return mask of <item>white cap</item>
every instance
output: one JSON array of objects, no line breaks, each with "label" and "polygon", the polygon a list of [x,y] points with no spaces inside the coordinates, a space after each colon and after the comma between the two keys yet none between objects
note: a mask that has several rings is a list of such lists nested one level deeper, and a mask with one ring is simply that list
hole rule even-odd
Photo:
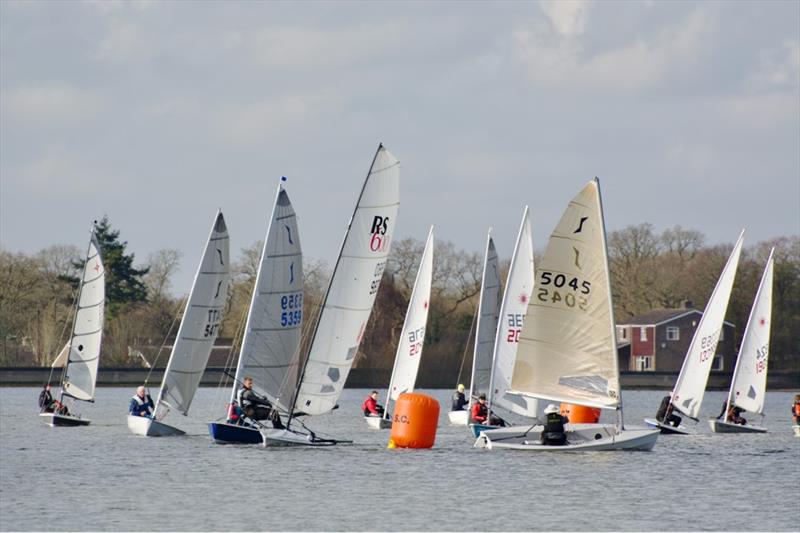
[{"label": "white cap", "polygon": [[544,414],[558,413],[559,411],[559,407],[555,404],[549,404],[544,410]]}]

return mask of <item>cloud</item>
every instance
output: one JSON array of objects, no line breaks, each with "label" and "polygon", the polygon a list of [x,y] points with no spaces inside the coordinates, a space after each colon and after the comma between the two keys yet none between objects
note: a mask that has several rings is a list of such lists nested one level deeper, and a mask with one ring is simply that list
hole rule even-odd
[{"label": "cloud", "polygon": [[74,198],[77,193],[96,194],[99,188],[106,186],[107,174],[96,168],[92,162],[83,160],[72,154],[60,149],[51,149],[44,156],[17,170],[9,169],[8,174],[17,177],[14,181],[24,183],[23,187],[43,197],[62,196],[66,198]]},{"label": "cloud", "polygon": [[46,122],[50,124],[57,122],[63,123],[84,120],[100,112],[105,104],[103,98],[95,92],[63,84],[21,86],[2,93],[2,111],[5,116],[14,118],[24,122]]},{"label": "cloud", "polygon": [[539,2],[541,8],[559,34],[565,36],[581,35],[585,29],[587,10],[590,2],[583,0],[548,0]]},{"label": "cloud", "polygon": [[759,65],[747,81],[747,86],[753,90],[764,90],[787,89],[796,93],[800,84],[800,41],[794,40],[786,40],[779,46],[762,51],[759,55]]}]

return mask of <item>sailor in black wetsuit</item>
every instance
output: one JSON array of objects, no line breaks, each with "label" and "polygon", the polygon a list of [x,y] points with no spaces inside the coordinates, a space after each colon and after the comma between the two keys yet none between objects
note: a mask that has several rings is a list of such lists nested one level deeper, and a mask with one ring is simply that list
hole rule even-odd
[{"label": "sailor in black wetsuit", "polygon": [[243,385],[237,394],[237,401],[242,410],[243,414],[248,418],[255,421],[264,420],[270,420],[274,428],[279,429],[285,429],[278,412],[272,405],[267,398],[261,396],[252,390],[253,379],[248,376],[243,379]]},{"label": "sailor in black wetsuit", "polygon": [[465,387],[463,384],[458,384],[457,391],[453,394],[452,399],[451,411],[460,411],[465,410],[469,403],[466,398],[464,393]]},{"label": "sailor in black wetsuit", "polygon": [[568,418],[559,414],[559,407],[554,404],[550,404],[545,408],[544,413],[546,416],[546,422],[542,433],[541,440],[542,444],[547,445],[562,446],[567,444],[567,440],[564,425],[569,422]]},{"label": "sailor in black wetsuit", "polygon": [[674,427],[678,427],[683,419],[673,413],[672,394],[670,391],[670,394],[662,398],[661,403],[656,415],[656,420],[665,424],[671,425]]}]

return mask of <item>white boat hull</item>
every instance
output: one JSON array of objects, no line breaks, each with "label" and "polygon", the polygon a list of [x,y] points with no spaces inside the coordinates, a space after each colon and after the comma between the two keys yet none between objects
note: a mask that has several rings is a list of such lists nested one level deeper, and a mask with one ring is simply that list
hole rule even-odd
[{"label": "white boat hull", "polygon": [[656,429],[659,429],[662,434],[688,435],[693,433],[688,429],[683,426],[676,427],[669,424],[665,424],[654,419],[645,418],[644,422],[649,426]]},{"label": "white boat hull", "polygon": [[710,419],[708,421],[712,431],[716,433],[766,433],[768,429],[758,426],[737,424],[716,419]]},{"label": "white boat hull", "polygon": [[540,437],[544,426],[538,425],[533,428],[529,426],[519,426],[483,431],[477,439],[474,446],[478,448],[493,449],[507,449],[537,451],[648,451],[654,447],[659,434],[658,430],[641,428],[618,431],[617,426],[606,424],[569,424],[566,429],[567,439],[567,444],[562,446],[546,445],[541,444]]},{"label": "white boat hull", "polygon": [[794,434],[796,437],[800,437],[800,425],[795,425],[791,426],[793,427]]},{"label": "white boat hull", "polygon": [[376,430],[388,429],[392,427],[392,421],[381,417],[365,416],[364,419],[369,427]]},{"label": "white boat hull", "polygon": [[39,414],[41,421],[51,427],[71,427],[88,425],[92,422],[88,419],[84,419],[78,416],[66,415],[61,415],[53,413],[41,413]]},{"label": "white boat hull", "polygon": [[148,417],[127,415],[127,424],[130,431],[136,435],[149,437],[170,436],[175,436],[186,435],[183,431]]},{"label": "white boat hull", "polygon": [[469,411],[465,410],[458,411],[449,411],[448,414],[449,423],[452,425],[463,426],[467,426],[469,421]]},{"label": "white boat hull", "polygon": [[262,429],[261,432],[264,447],[310,446],[320,447],[321,446],[331,446],[338,443],[334,440],[322,439],[316,439],[310,434],[297,432],[287,429]]}]

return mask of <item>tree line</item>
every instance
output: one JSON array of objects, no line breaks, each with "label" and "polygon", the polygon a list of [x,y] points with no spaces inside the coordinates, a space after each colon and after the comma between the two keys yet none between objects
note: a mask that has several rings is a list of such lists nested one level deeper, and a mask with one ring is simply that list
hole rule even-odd
[{"label": "tree line", "polygon": [[[706,245],[702,232],[675,227],[658,232],[648,222],[609,233],[608,239],[609,257],[616,320],[621,323],[631,317],[654,309],[683,307],[687,301],[702,311],[733,245]],[[106,216],[98,223],[96,234],[107,270],[107,308],[101,366],[141,366],[143,359],[164,366],[169,355],[159,348],[177,331],[185,299],[173,295],[171,281],[181,261],[180,251],[169,249],[154,251],[139,265]],[[85,252],[74,246],[54,245],[32,255],[0,251],[0,366],[47,366],[68,339],[79,275]],[[475,319],[483,264],[483,253],[459,250],[450,242],[438,240],[435,248],[433,284],[421,372],[453,376],[453,382],[469,379]],[[738,346],[770,248],[776,247],[770,369],[796,370],[800,342],[800,235],[753,244],[744,248],[726,318],[737,327]],[[409,237],[394,243],[373,311],[354,366],[391,369],[424,242]],[[219,336],[232,339],[234,354],[239,347],[263,243],[258,242],[241,249],[232,267],[232,284]],[[306,331],[311,331],[329,279],[330,266],[319,260],[304,258]],[[508,258],[501,265],[503,280],[508,270]]]}]

